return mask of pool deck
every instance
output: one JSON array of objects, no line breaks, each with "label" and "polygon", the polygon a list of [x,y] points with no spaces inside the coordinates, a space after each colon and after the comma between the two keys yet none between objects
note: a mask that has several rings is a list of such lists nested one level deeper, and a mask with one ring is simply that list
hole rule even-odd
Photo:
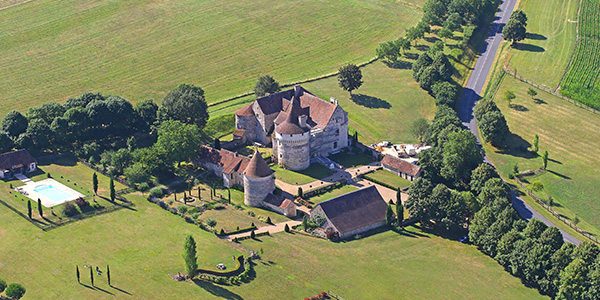
[{"label": "pool deck", "polygon": [[[14,189],[23,194],[36,202],[40,200],[43,206],[49,208],[75,199],[86,196],[72,189],[53,179],[49,178],[36,182],[31,181],[33,180],[23,181],[26,185]],[[59,201],[55,201],[35,191],[36,186],[37,187],[41,185],[50,185],[54,188],[60,189],[62,191],[71,196]]]}]

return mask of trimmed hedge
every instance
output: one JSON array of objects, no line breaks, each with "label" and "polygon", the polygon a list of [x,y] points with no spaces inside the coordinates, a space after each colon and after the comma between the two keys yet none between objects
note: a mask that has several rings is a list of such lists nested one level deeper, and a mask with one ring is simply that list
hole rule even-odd
[{"label": "trimmed hedge", "polygon": [[236,259],[238,262],[238,266],[234,270],[228,271],[218,271],[202,269],[198,269],[198,274],[207,274],[217,276],[226,277],[237,276],[242,273],[245,269],[244,268],[244,258],[241,254],[240,256],[236,257]]},{"label": "trimmed hedge", "polygon": [[[246,236],[244,237],[238,237],[233,239],[234,242],[237,242],[253,238],[250,236]],[[266,235],[270,235],[269,231],[255,234],[255,237],[265,236]]]},{"label": "trimmed hedge", "polygon": [[229,232],[226,232],[222,235],[219,233],[217,233],[217,236],[225,236],[235,234],[246,232],[257,229],[257,228],[254,224],[249,227],[245,228],[244,228]]}]

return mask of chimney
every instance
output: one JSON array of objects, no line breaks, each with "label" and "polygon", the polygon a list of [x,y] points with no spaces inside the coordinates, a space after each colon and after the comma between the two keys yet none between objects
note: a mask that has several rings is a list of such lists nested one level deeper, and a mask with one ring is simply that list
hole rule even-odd
[{"label": "chimney", "polygon": [[308,116],[306,115],[300,115],[298,118],[299,126],[304,128],[308,126],[306,124],[307,118]]},{"label": "chimney", "polygon": [[335,104],[333,105],[338,105],[338,100],[333,97],[330,97],[330,103]]}]

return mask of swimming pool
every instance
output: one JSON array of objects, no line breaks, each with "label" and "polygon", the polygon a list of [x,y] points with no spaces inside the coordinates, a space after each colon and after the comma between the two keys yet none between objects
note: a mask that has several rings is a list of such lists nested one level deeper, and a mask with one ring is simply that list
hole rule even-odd
[{"label": "swimming pool", "polygon": [[72,195],[60,189],[55,187],[52,185],[45,184],[41,184],[41,185],[36,186],[33,190],[37,193],[47,198],[53,202],[58,203],[64,202],[64,201],[73,197]]}]

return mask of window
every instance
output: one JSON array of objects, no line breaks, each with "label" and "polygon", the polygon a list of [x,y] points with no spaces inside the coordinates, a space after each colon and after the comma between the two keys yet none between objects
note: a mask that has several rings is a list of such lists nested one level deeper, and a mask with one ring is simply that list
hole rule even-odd
[{"label": "window", "polygon": [[335,131],[336,135],[339,135],[339,129],[336,129],[336,133]]},{"label": "window", "polygon": [[335,150],[337,148],[338,144],[337,142],[334,142],[333,147]]}]

